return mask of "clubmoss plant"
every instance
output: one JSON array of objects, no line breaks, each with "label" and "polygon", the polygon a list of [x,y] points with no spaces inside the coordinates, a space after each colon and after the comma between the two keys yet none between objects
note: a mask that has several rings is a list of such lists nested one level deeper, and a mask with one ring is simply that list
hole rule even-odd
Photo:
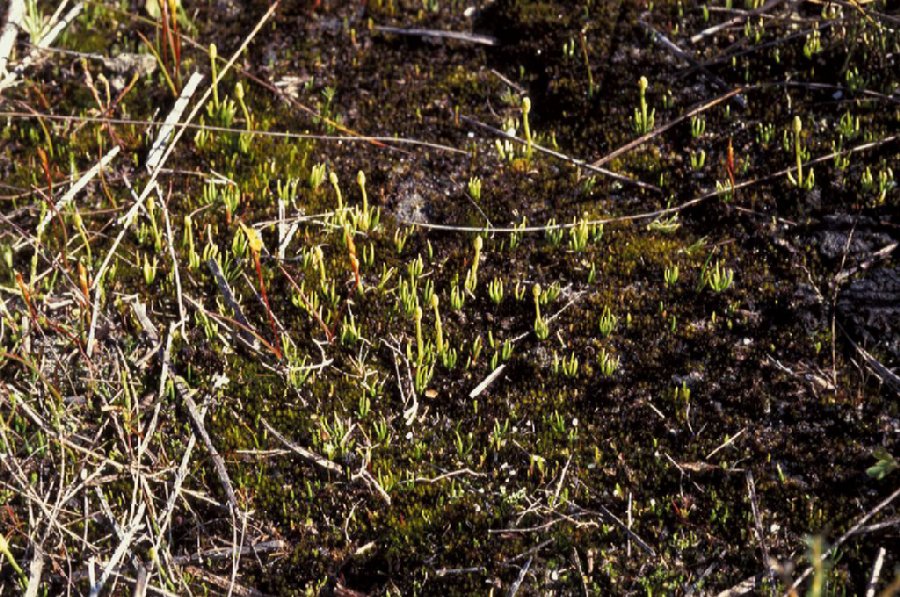
[{"label": "clubmoss plant", "polygon": [[336,222],[343,225],[344,217],[344,209],[342,193],[339,185],[339,181],[336,173],[332,171],[329,175],[329,181],[333,188],[334,189],[337,201],[337,207],[335,211]]},{"label": "clubmoss plant", "polygon": [[443,354],[445,348],[442,324],[439,309],[439,299],[436,293],[431,295],[430,305],[433,310],[435,319],[435,346],[438,354]]},{"label": "clubmoss plant", "polygon": [[415,327],[417,350],[417,367],[421,369],[425,359],[425,349],[424,338],[422,330],[422,323],[423,311],[420,306],[416,306],[414,313]]},{"label": "clubmoss plant", "polygon": [[466,276],[465,285],[466,290],[473,294],[477,286],[478,278],[477,279],[479,265],[483,244],[483,240],[481,236],[475,236],[473,243],[474,253],[471,267]]},{"label": "clubmoss plant", "polygon": [[357,227],[363,232],[368,232],[373,223],[369,209],[365,184],[366,184],[366,178],[364,173],[361,169],[357,174],[356,180],[361,192],[362,198],[362,208],[356,212],[356,219]]},{"label": "clubmoss plant", "polygon": [[539,340],[545,340],[549,335],[549,327],[543,319],[541,315],[540,307],[542,291],[541,287],[539,283],[535,283],[532,289],[535,309],[534,331]]},{"label": "clubmoss plant", "polygon": [[531,108],[531,103],[530,98],[526,96],[522,101],[523,127],[526,143],[526,157],[530,159],[533,154],[533,140],[529,120],[529,116]]},{"label": "clubmoss plant", "polygon": [[647,78],[645,76],[641,76],[638,81],[639,97],[639,107],[635,107],[633,121],[635,130],[638,134],[642,135],[647,133],[654,128],[655,120],[655,109],[648,111],[648,107],[646,99],[646,91],[649,85]]},{"label": "clubmoss plant", "polygon": [[810,168],[808,173],[804,178],[803,169],[803,161],[808,155],[802,144],[802,122],[799,116],[794,116],[792,123],[793,141],[793,145],[796,162],[796,177],[789,171],[787,175],[791,183],[797,187],[806,190],[812,190],[815,184],[814,177],[814,170]]},{"label": "clubmoss plant", "polygon": [[235,86],[235,97],[240,107],[245,120],[245,127],[248,132],[253,131],[253,121],[248,108],[244,100],[245,96],[244,89],[242,84],[239,80]]}]

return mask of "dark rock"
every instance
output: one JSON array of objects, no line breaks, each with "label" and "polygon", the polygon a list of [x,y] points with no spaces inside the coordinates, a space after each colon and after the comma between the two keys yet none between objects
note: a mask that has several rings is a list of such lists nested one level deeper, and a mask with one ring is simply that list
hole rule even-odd
[{"label": "dark rock", "polygon": [[[855,279],[839,293],[837,304],[837,315],[840,322],[855,340],[871,351],[884,353],[890,357],[894,365],[900,363],[900,268],[892,267],[869,270],[863,277]],[[883,363],[890,367],[890,363]]]}]

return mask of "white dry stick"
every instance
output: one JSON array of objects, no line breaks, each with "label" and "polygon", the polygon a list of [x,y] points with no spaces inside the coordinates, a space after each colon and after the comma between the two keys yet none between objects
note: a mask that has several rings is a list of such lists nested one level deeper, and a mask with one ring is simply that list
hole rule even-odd
[{"label": "white dry stick", "polygon": [[[628,497],[627,512],[627,525],[629,530],[633,529],[632,528],[633,522],[632,507],[633,503],[633,499],[632,492],[629,491]],[[626,554],[629,559],[631,557],[632,549],[632,544],[630,535],[627,540],[627,547]]]},{"label": "white dry stick", "polygon": [[1,34],[0,32],[0,76],[5,76],[7,73],[7,66],[12,49],[15,43],[16,37],[18,32],[21,28],[25,11],[25,4],[24,0],[11,0],[7,13],[7,19]]},{"label": "white dry stick", "polygon": [[66,5],[65,1],[53,16],[50,22],[54,23],[46,34],[40,39],[32,50],[16,67],[12,72],[7,72],[4,78],[0,82],[0,91],[15,84],[18,77],[31,65],[37,61],[43,51],[51,45],[62,32],[80,13],[83,8],[83,2],[79,2],[69,10],[62,19],[58,18],[62,8]]},{"label": "white dry stick", "polygon": [[880,547],[872,571],[869,583],[868,583],[866,591],[866,597],[874,597],[886,553],[885,547]]},{"label": "white dry stick", "polygon": [[343,474],[344,470],[340,465],[313,452],[293,443],[286,438],[271,425],[264,417],[260,417],[260,421],[265,428],[277,439],[291,451],[302,458],[306,461],[335,474]]},{"label": "white dry stick", "polygon": [[104,585],[113,571],[118,565],[131,545],[137,532],[143,528],[143,523],[140,522],[143,517],[146,506],[145,502],[141,501],[137,511],[116,550],[104,569],[99,581],[93,584],[90,593],[90,597],[95,597],[101,593]]},{"label": "white dry stick", "polygon": [[44,565],[44,555],[40,546],[35,543],[34,550],[34,554],[29,567],[29,578],[27,588],[25,593],[25,597],[37,597],[39,593],[40,582]]},{"label": "white dry stick", "polygon": [[199,73],[195,72],[190,77],[181,92],[180,96],[167,116],[152,145],[147,160],[146,167],[149,173],[156,169],[160,164],[167,147],[170,136],[204,77]]},{"label": "white dry stick", "polygon": [[182,330],[182,335],[185,336],[184,326],[186,321],[186,312],[184,306],[180,274],[178,266],[178,259],[175,250],[175,241],[170,221],[167,205],[160,192],[159,197],[165,224],[167,236],[169,254],[172,260],[174,278],[176,290],[176,295],[180,319],[179,324]]},{"label": "white dry stick", "polygon": [[118,154],[120,150],[119,146],[115,146],[108,152],[95,164],[76,181],[60,199],[56,202],[54,210],[48,211],[40,221],[37,227],[37,236],[40,237],[54,214],[59,212],[74,199],[74,197],[86,187],[88,183],[96,177],[103,168],[104,170]]},{"label": "white dry stick", "polygon": [[470,392],[469,397],[471,398],[475,398],[479,396],[498,378],[505,368],[506,364],[502,364],[497,367],[480,383]]}]

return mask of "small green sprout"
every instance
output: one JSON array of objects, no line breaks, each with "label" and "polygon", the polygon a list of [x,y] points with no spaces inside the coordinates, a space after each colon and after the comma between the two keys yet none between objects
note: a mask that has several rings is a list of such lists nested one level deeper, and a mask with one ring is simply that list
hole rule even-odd
[{"label": "small green sprout", "polygon": [[473,200],[478,201],[481,199],[482,183],[481,179],[478,177],[473,177],[468,180],[467,189],[470,196]]},{"label": "small green sprout", "polygon": [[648,111],[646,99],[646,91],[649,85],[647,78],[641,75],[638,82],[639,94],[639,107],[635,108],[633,121],[635,130],[638,134],[642,135],[647,133],[654,128],[655,120],[655,109]]},{"label": "small green sprout", "polygon": [[413,230],[410,226],[406,228],[400,228],[396,229],[393,238],[395,248],[398,254],[403,252],[403,250]]},{"label": "small green sprout", "polygon": [[455,311],[462,309],[465,301],[465,297],[464,293],[455,282],[451,287],[451,291],[450,298],[451,309]]},{"label": "small green sprout", "polygon": [[152,262],[148,260],[147,255],[144,255],[142,270],[145,283],[147,286],[151,286],[154,282],[157,274],[158,260],[156,256],[153,257]]},{"label": "small green sprout", "polygon": [[660,232],[666,234],[671,234],[678,230],[681,226],[679,215],[676,213],[667,217],[659,216],[652,221],[647,226],[647,230]]},{"label": "small green sprout", "polygon": [[600,332],[602,337],[607,337],[614,331],[617,326],[618,321],[618,317],[613,314],[608,306],[605,306],[598,323]]},{"label": "small green sprout", "polygon": [[342,318],[340,329],[340,340],[343,345],[348,346],[355,344],[360,339],[361,335],[359,327],[352,312],[350,312],[348,317]]},{"label": "small green sprout", "polygon": [[876,178],[873,174],[870,167],[866,165],[866,168],[862,174],[860,181],[862,189],[865,193],[874,193],[875,197],[874,203],[877,205],[884,203],[888,191],[892,189],[895,185],[892,168],[888,167],[880,169]]},{"label": "small green sprout", "polygon": [[477,336],[475,340],[472,345],[470,352],[470,363],[473,364],[477,361],[480,355],[481,351],[483,347],[483,342],[481,336]]},{"label": "small green sprout", "polygon": [[706,271],[706,282],[715,293],[720,293],[726,290],[732,285],[734,273],[732,269],[726,268],[722,266],[721,262],[717,260],[713,268]]},{"label": "small green sprout", "polygon": [[601,374],[605,377],[612,377],[619,365],[619,358],[612,355],[604,349],[601,348],[598,354],[597,363],[600,369]]},{"label": "small green sprout", "polygon": [[587,246],[589,235],[589,229],[587,217],[585,214],[581,219],[574,223],[575,225],[569,229],[569,244],[571,249],[576,252],[583,252]]},{"label": "small green sprout", "polygon": [[818,29],[814,29],[811,33],[806,36],[803,51],[807,59],[811,59],[822,50],[820,33]]},{"label": "small green sprout", "polygon": [[458,353],[456,349],[451,347],[447,347],[440,355],[442,364],[446,369],[452,369],[456,366],[458,358]]},{"label": "small green sprout", "polygon": [[548,288],[544,289],[541,295],[540,300],[541,304],[545,305],[554,302],[558,298],[561,291],[561,287],[558,281],[554,281]]},{"label": "small green sprout", "polygon": [[875,479],[880,481],[900,467],[896,458],[887,451],[882,445],[873,450],[872,456],[877,459],[876,464],[866,469],[866,474]]},{"label": "small green sprout", "polygon": [[705,116],[701,115],[693,115],[690,120],[691,132],[692,138],[696,139],[702,137],[705,132],[706,128],[706,121]]},{"label": "small green sprout", "polygon": [[545,233],[547,238],[553,247],[559,246],[563,236],[564,231],[557,223],[556,218],[550,218],[547,223]]},{"label": "small green sprout", "polygon": [[679,267],[676,265],[670,267],[666,267],[664,271],[664,281],[667,288],[671,288],[674,287],[678,280],[679,276]]},{"label": "small green sprout", "polygon": [[701,149],[699,151],[690,153],[690,163],[693,170],[698,171],[702,169],[705,165],[706,158],[706,154],[705,150]]},{"label": "small green sprout", "polygon": [[561,369],[564,376],[570,378],[574,378],[577,376],[579,368],[579,360],[573,351],[568,358],[563,358],[561,364]]},{"label": "small green sprout", "polygon": [[761,122],[757,124],[757,131],[756,138],[757,142],[767,148],[775,138],[775,125],[772,123],[763,123]]},{"label": "small green sprout", "polygon": [[514,291],[515,300],[520,301],[524,300],[526,290],[525,286],[521,282],[517,280],[516,285]]},{"label": "small green sprout", "polygon": [[308,183],[310,188],[315,192],[324,183],[326,176],[326,163],[319,163],[312,166],[308,179]]},{"label": "small green sprout", "polygon": [[841,136],[846,139],[851,140],[859,134],[860,128],[860,123],[859,116],[853,116],[849,110],[843,114],[839,122],[838,131]]},{"label": "small green sprout", "polygon": [[245,256],[248,246],[246,235],[239,229],[235,231],[231,245],[232,253],[236,258],[241,259]]},{"label": "small green sprout", "polygon": [[491,300],[495,305],[499,305],[502,301],[504,296],[504,287],[502,279],[496,276],[488,285],[488,293]]}]

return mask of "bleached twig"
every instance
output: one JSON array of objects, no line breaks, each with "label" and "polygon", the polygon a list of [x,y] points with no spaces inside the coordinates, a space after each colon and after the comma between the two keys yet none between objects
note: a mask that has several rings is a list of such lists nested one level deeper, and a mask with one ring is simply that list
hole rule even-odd
[{"label": "bleached twig", "polygon": [[54,214],[59,212],[69,203],[73,200],[76,195],[84,189],[87,184],[97,176],[101,170],[106,168],[109,164],[118,154],[120,150],[119,146],[115,146],[108,152],[75,182],[59,200],[55,205],[54,209],[47,212],[40,221],[37,227],[37,237],[41,235]]},{"label": "bleached twig", "polygon": [[147,170],[152,172],[159,167],[168,145],[168,141],[171,134],[204,77],[199,73],[195,72],[190,77],[183,88],[179,97],[170,111],[158,133],[148,155],[146,166]]},{"label": "bleached twig", "polygon": [[19,76],[30,66],[37,61],[43,51],[49,47],[69,24],[80,14],[83,7],[83,2],[79,2],[75,5],[61,18],[59,18],[60,9],[64,8],[66,2],[63,2],[51,19],[51,27],[47,32],[34,46],[31,51],[12,71],[8,71],[5,76],[0,82],[0,91],[14,85]]},{"label": "bleached twig", "polygon": [[0,32],[0,75],[6,75],[8,61],[18,33],[21,28],[25,11],[25,4],[24,0],[11,0],[7,12],[7,19],[1,34]]}]

